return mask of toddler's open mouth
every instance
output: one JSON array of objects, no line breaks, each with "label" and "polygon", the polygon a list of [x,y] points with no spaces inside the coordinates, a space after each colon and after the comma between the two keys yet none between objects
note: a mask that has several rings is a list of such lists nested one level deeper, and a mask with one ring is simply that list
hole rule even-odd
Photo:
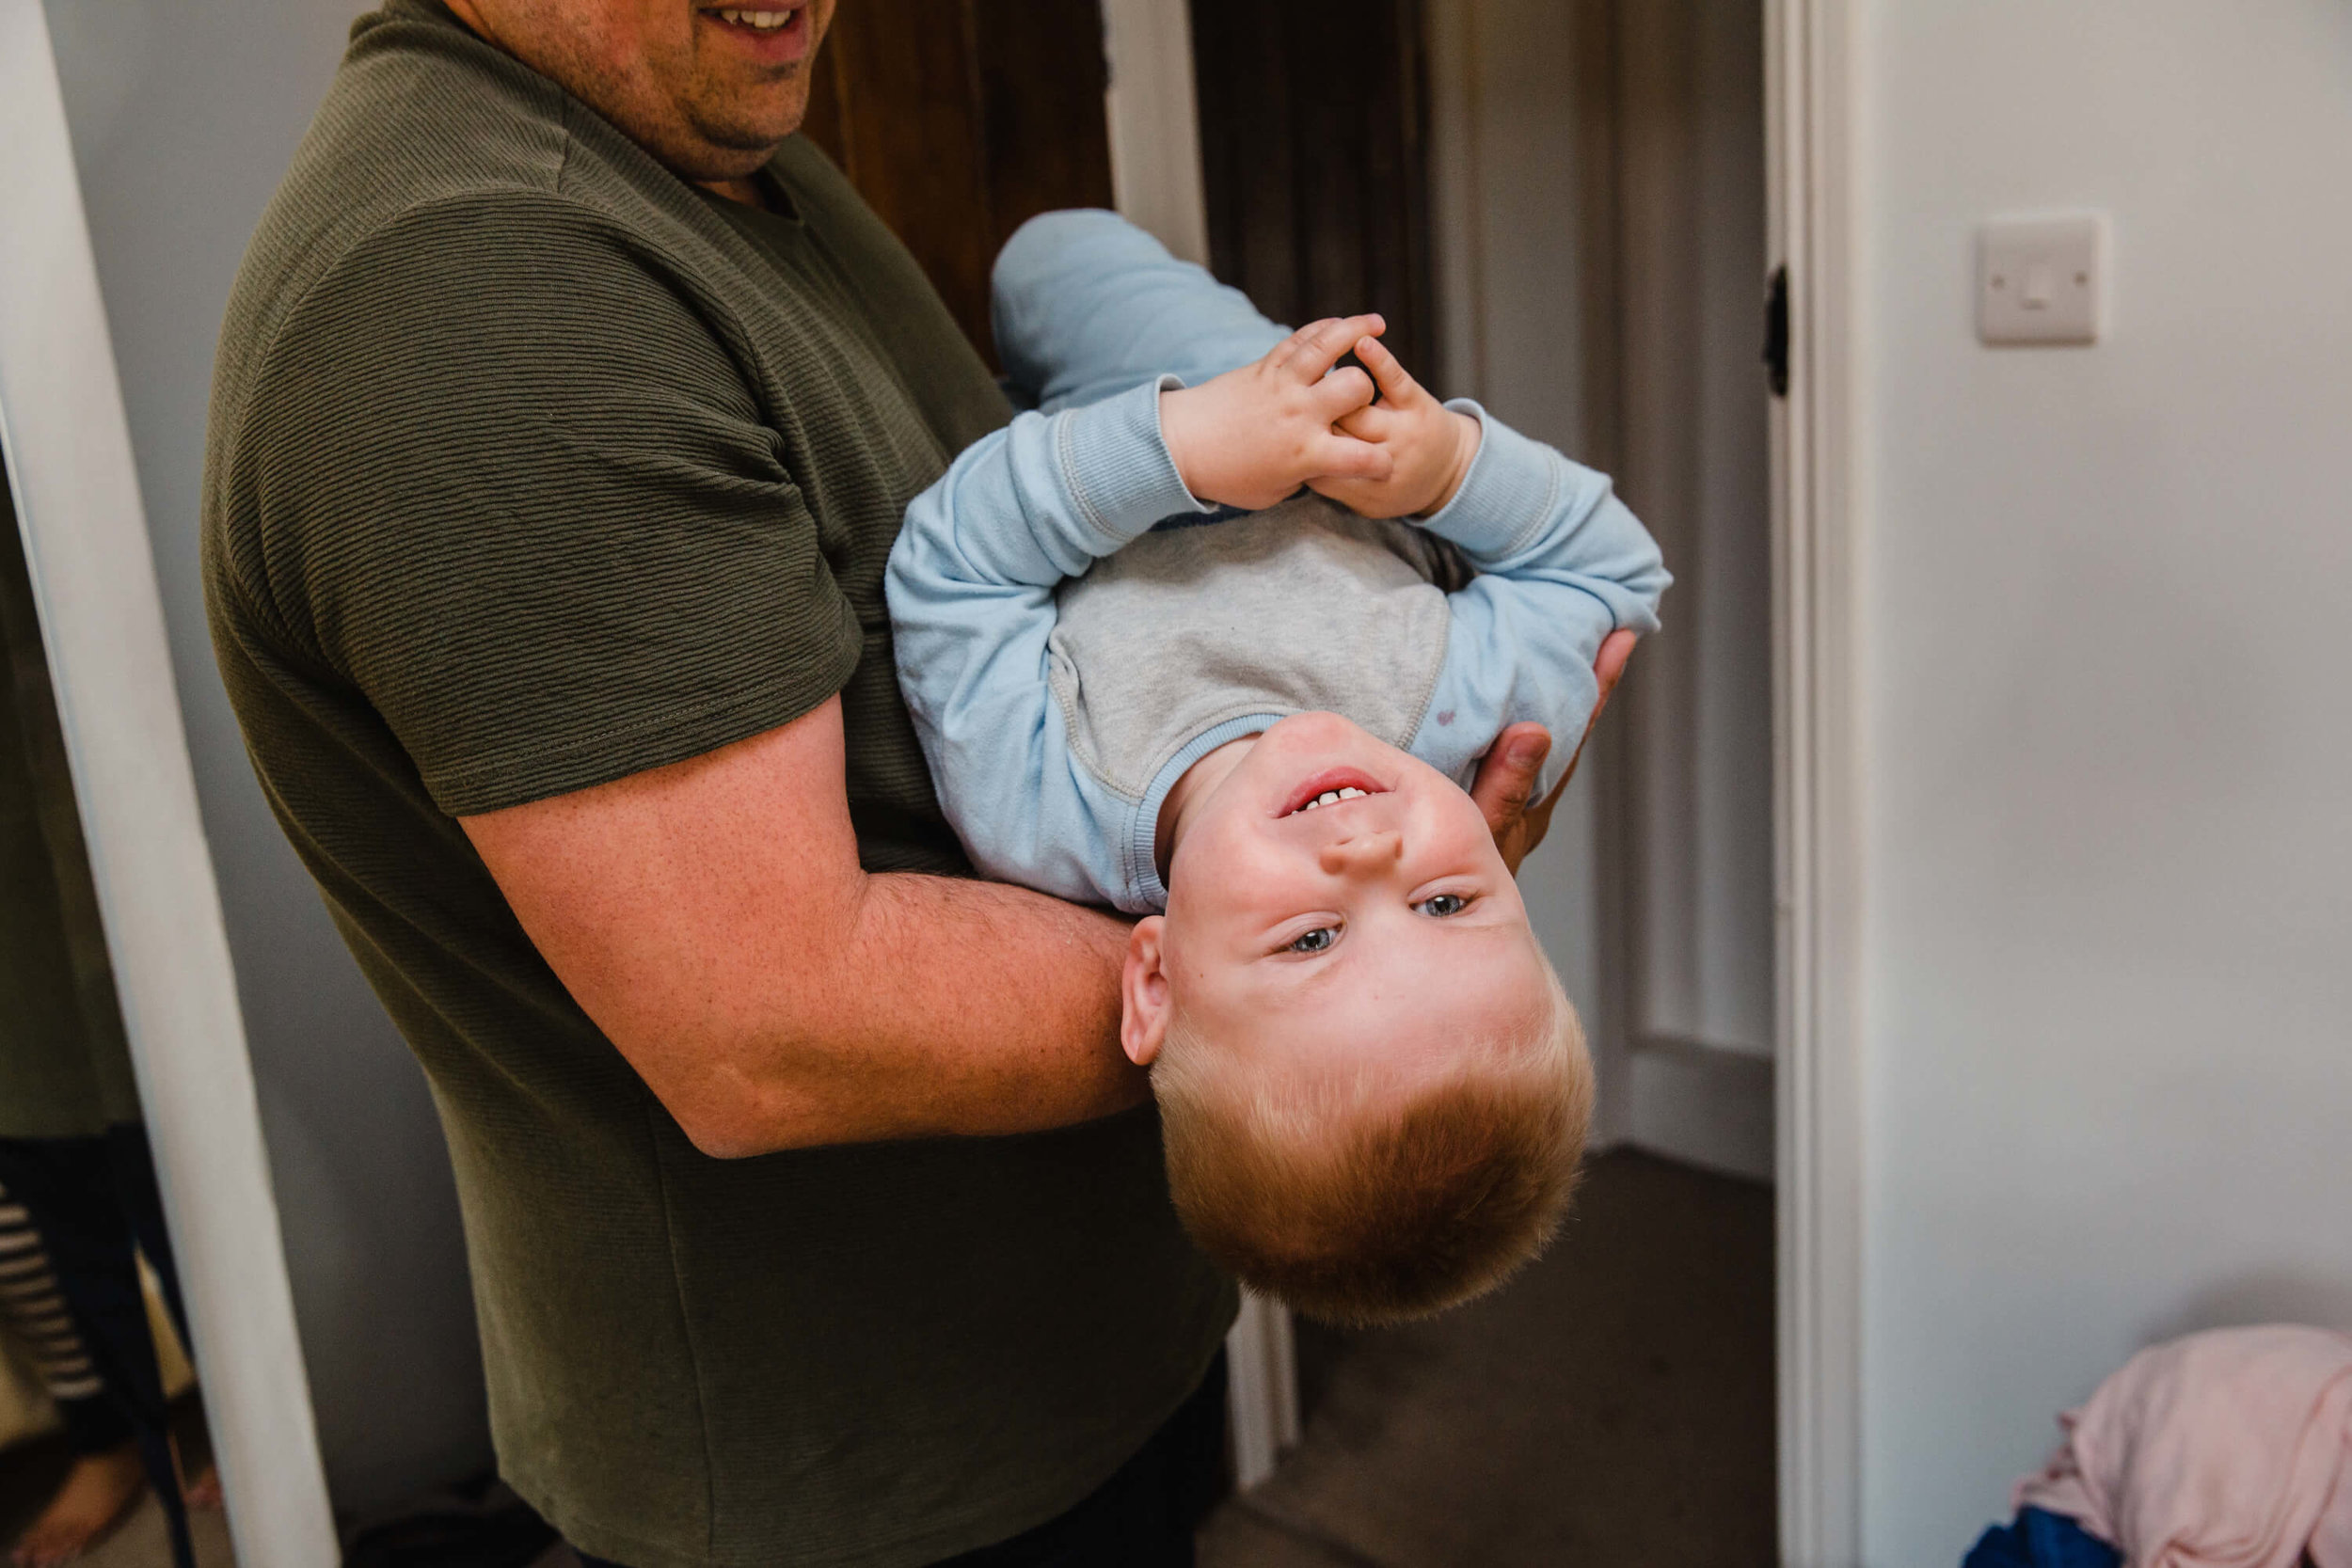
[{"label": "toddler's open mouth", "polygon": [[1280,816],[1287,816],[1388,791],[1389,787],[1359,769],[1349,768],[1335,768],[1320,770],[1302,782],[1288,800]]}]

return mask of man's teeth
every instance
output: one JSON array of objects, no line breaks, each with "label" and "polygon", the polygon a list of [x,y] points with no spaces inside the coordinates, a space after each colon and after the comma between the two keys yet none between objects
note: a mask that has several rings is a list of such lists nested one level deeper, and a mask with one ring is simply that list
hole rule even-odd
[{"label": "man's teeth", "polygon": [[1302,811],[1314,809],[1319,806],[1366,796],[1369,792],[1359,788],[1349,786],[1334,791],[1327,791],[1298,809]]},{"label": "man's teeth", "polygon": [[781,28],[790,23],[798,9],[773,10],[756,10],[735,8],[722,8],[715,13],[723,21],[762,30]]}]

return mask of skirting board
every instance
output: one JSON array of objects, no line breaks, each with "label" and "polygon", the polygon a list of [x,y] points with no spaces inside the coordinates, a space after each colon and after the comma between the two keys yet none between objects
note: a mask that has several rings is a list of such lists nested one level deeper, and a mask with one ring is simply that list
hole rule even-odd
[{"label": "skirting board", "polygon": [[1637,1045],[1626,1055],[1627,1108],[1624,1143],[1696,1167],[1761,1181],[1773,1180],[1775,1110],[1772,1063],[1767,1057],[1677,1040],[1651,1040]]}]

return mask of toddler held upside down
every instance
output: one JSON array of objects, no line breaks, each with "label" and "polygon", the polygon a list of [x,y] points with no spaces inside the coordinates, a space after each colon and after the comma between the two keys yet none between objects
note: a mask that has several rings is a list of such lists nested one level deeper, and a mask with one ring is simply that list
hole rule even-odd
[{"label": "toddler held upside down", "polygon": [[[1035,406],[970,449],[911,507],[886,578],[900,681],[946,813],[984,875],[1138,914],[1123,974],[1122,1045],[1152,1071],[1174,1203],[1198,1244],[1244,1281],[1318,1317],[1366,1323],[1428,1314],[1488,1289],[1544,1246],[1565,1205],[1590,1112],[1591,1070],[1581,1029],[1466,782],[1504,726],[1533,719],[1559,736],[1539,789],[1560,777],[1598,699],[1593,662],[1612,631],[1651,632],[1668,578],[1654,543],[1600,476],[1513,432],[1468,401],[1439,404],[1379,345],[1376,316],[1287,331],[1113,214],[1082,211],[1035,218],[1009,241],[994,273],[995,334],[1015,392]],[[1333,366],[1352,349],[1370,372]]]}]

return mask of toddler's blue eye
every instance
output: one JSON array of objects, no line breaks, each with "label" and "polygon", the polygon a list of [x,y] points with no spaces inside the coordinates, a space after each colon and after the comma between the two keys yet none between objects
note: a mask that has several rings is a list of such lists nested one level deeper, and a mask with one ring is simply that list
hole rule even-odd
[{"label": "toddler's blue eye", "polygon": [[1460,912],[1468,907],[1469,899],[1460,895],[1448,893],[1435,895],[1412,907],[1416,911],[1437,918],[1444,918]]},{"label": "toddler's blue eye", "polygon": [[1288,951],[1306,954],[1319,953],[1327,950],[1335,940],[1336,932],[1332,927],[1318,927],[1304,933],[1288,945]]}]

